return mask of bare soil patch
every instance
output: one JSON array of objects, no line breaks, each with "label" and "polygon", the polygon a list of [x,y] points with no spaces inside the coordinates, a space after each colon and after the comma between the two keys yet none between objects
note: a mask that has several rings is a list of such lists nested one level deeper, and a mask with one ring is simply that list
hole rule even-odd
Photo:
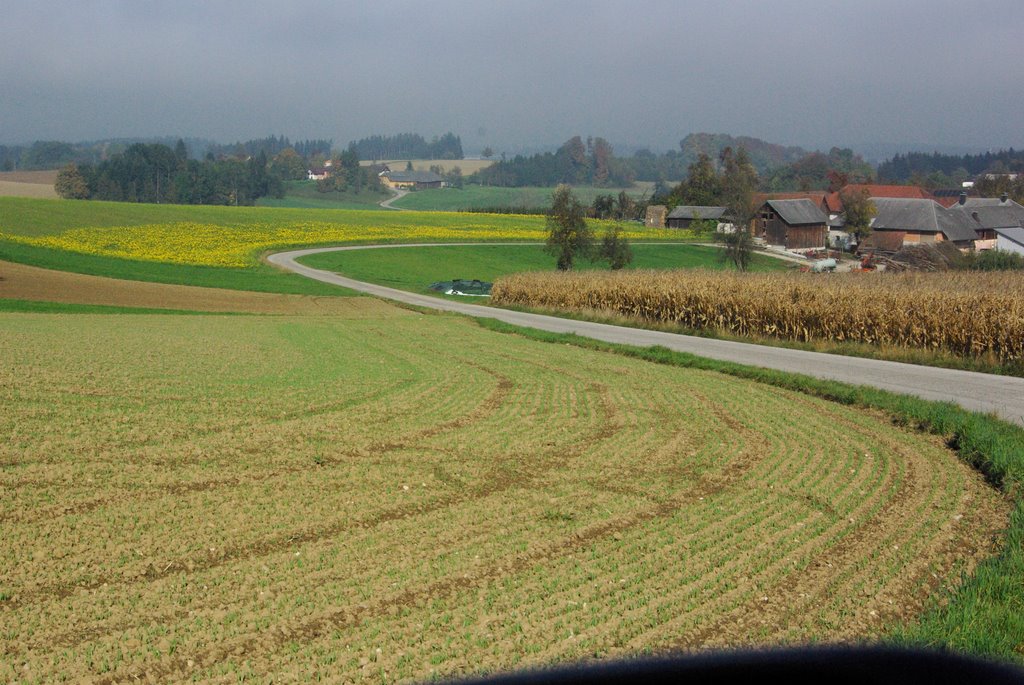
[{"label": "bare soil patch", "polygon": [[56,181],[58,170],[38,170],[34,171],[14,171],[0,172],[0,182],[6,182],[36,184],[48,185],[52,187]]},{"label": "bare soil patch", "polygon": [[23,197],[41,199],[55,199],[59,198],[52,184],[29,183],[0,180],[0,196],[7,197]]},{"label": "bare soil patch", "polygon": [[15,263],[0,261],[0,298],[36,301],[233,313],[342,315],[356,318],[406,315],[406,311],[373,298],[361,297],[327,297],[251,292],[123,280],[46,269]]}]

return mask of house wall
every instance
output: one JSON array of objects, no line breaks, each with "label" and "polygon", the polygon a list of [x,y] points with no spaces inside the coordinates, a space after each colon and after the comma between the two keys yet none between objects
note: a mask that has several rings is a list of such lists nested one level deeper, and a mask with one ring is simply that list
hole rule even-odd
[{"label": "house wall", "polygon": [[1017,243],[1002,236],[997,236],[996,243],[996,249],[1012,252],[1019,254],[1024,255],[1024,245]]},{"label": "house wall", "polygon": [[660,205],[652,205],[647,208],[645,216],[645,225],[648,227],[661,228],[665,227],[665,218],[667,214],[667,207]]},{"label": "house wall", "polygon": [[904,236],[904,244],[929,244],[944,241],[944,236],[940,233],[924,233],[911,231],[907,231]]},{"label": "house wall", "polygon": [[761,232],[763,236],[769,244],[784,245],[788,226],[773,211],[764,211],[761,216]]},{"label": "house wall", "polygon": [[828,231],[825,224],[789,227],[784,244],[787,249],[798,249],[821,248],[825,246]]}]

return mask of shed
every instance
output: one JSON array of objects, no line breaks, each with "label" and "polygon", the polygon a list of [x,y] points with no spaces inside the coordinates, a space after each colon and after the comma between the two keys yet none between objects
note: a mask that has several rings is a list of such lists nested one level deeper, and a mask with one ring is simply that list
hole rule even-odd
[{"label": "shed", "polygon": [[817,249],[825,247],[828,230],[828,218],[817,204],[807,198],[801,199],[779,200],[774,199],[768,200],[760,207],[758,220],[759,231],[768,243],[783,246],[787,249]]},{"label": "shed", "polygon": [[664,228],[666,219],[667,207],[663,205],[651,205],[646,208],[644,225],[648,227],[659,228]]},{"label": "shed", "polygon": [[713,220],[719,223],[723,223],[723,218],[727,211],[726,207],[714,206],[677,206],[666,216],[667,227],[672,228],[689,228],[694,221],[707,220]]}]

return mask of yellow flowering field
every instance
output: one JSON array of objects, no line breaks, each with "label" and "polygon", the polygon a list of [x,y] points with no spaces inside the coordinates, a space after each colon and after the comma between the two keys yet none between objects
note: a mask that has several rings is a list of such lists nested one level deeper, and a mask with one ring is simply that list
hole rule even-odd
[{"label": "yellow flowering field", "polygon": [[[143,219],[147,214],[119,217],[116,222],[95,213],[83,202],[78,224],[75,215],[61,217],[60,226],[38,227],[18,220],[17,214],[9,214],[0,225],[0,241],[10,242],[91,255],[176,264],[241,268],[256,264],[261,253],[274,248],[326,244],[396,242],[512,241],[543,241],[547,234],[545,220],[539,216],[441,212],[391,212],[348,210],[281,210],[258,208],[202,208],[190,213],[190,207],[151,206],[150,220]],[[677,240],[689,238],[689,232],[648,229],[639,226],[624,233],[631,240]],[[591,225],[599,235],[607,222],[593,221]]]}]

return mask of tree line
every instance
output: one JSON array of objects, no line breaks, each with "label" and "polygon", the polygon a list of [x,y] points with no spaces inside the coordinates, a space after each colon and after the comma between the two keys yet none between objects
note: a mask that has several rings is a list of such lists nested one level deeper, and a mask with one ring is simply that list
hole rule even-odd
[{"label": "tree line", "polygon": [[[257,145],[255,154],[217,157],[210,150],[203,160],[190,159],[184,141],[179,140],[173,149],[165,145],[137,143],[97,164],[68,164],[58,174],[55,189],[63,198],[152,203],[250,205],[263,196],[284,197],[284,182],[305,179],[310,161],[292,147],[285,147],[272,157]],[[372,169],[360,166],[358,155],[351,149],[338,153],[328,150],[326,160],[322,155],[322,140],[303,148],[314,155],[313,160],[318,164],[330,163],[332,174],[317,182],[317,190],[324,193],[346,191],[360,192],[365,189],[379,189],[380,183]]]},{"label": "tree line", "polygon": [[552,186],[561,184],[576,185],[592,185],[598,187],[631,186],[635,178],[630,169],[614,156],[612,146],[603,138],[588,138],[585,143],[580,136],[573,136],[555,151],[526,156],[518,155],[510,160],[501,160],[492,165],[477,172],[470,177],[471,182],[501,187]]},{"label": "tree line", "polygon": [[883,180],[904,183],[910,182],[916,178],[925,180],[920,184],[924,185],[928,177],[940,174],[952,179],[965,179],[986,173],[1017,173],[1024,172],[1024,150],[1008,149],[995,152],[990,151],[982,154],[949,155],[936,152],[930,153],[911,152],[904,154],[898,154],[878,166],[878,177]]},{"label": "tree line", "polygon": [[350,142],[349,146],[361,159],[378,160],[410,159],[455,160],[464,158],[460,137],[448,132],[440,137],[436,136],[429,142],[419,134],[406,133],[389,136],[385,135],[376,135]]},{"label": "tree line", "polygon": [[[774,192],[819,189],[837,189],[849,183],[869,182],[875,177],[873,168],[849,148],[833,148],[827,153],[807,152],[799,148],[778,146],[753,138],[735,138],[721,134],[692,134],[680,141],[680,149],[657,154],[643,148],[630,157],[617,157],[606,139],[575,136],[559,147],[557,151],[504,159],[470,177],[469,182],[503,187],[550,186],[562,183],[573,185],[592,185],[598,187],[629,187],[636,181],[648,181],[664,185],[686,178],[689,168],[702,157],[714,161],[726,150],[745,149],[748,163],[759,173],[762,190]],[[758,154],[752,154],[745,144],[725,145],[732,141],[752,141]]]},{"label": "tree line", "polygon": [[68,165],[58,173],[55,190],[64,198],[153,203],[251,205],[259,198],[268,195],[283,196],[283,179],[271,172],[267,157],[263,152],[247,159],[231,158],[196,160],[188,158],[184,142],[180,141],[174,149],[162,144],[132,144],[127,150],[97,164]]}]

